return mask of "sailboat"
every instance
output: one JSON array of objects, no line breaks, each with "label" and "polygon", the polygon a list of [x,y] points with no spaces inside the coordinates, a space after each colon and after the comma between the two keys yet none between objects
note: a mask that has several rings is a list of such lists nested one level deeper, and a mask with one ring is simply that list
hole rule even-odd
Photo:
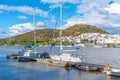
[{"label": "sailboat", "polygon": [[37,58],[42,58],[42,57],[46,58],[50,58],[50,57],[47,52],[45,52],[41,53],[37,52],[36,47],[36,35],[35,22],[35,16],[33,13],[33,19],[34,33],[34,46],[25,46],[25,49],[20,51],[19,54],[18,62],[24,62],[37,61]]},{"label": "sailboat", "polygon": [[[50,55],[51,60],[56,61],[57,61],[60,62],[58,61],[65,62],[82,62],[82,57],[75,53],[76,51],[77,50],[63,50],[62,41],[62,30],[61,28],[59,35],[60,33],[60,54],[58,55]],[[60,27],[62,27],[62,3],[60,3]],[[67,52],[71,52],[72,51],[72,54]]]}]

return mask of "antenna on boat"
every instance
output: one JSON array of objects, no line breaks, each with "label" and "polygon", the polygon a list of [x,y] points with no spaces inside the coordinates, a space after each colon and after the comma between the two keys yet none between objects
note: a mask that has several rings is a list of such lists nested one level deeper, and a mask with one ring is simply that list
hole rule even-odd
[{"label": "antenna on boat", "polygon": [[60,54],[62,54],[63,47],[62,46],[62,2],[60,2]]},{"label": "antenna on boat", "polygon": [[36,52],[36,30],[35,17],[35,13],[33,13],[33,20],[34,32],[34,52]]}]

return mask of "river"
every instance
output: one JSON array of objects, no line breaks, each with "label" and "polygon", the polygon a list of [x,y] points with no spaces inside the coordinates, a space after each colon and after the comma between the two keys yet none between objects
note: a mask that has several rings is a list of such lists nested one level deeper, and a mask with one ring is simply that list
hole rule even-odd
[{"label": "river", "polygon": [[[26,63],[19,62],[16,60],[7,60],[6,57],[7,54],[16,53],[24,47],[7,46],[0,46],[0,80],[120,80],[120,77],[108,76],[107,76],[104,74],[92,72],[87,72],[79,70],[73,69],[67,69],[55,67],[51,67],[44,64],[42,64],[35,62],[24,62]],[[120,67],[120,62],[119,64],[120,56],[120,48],[81,48],[78,51],[83,53],[85,61],[91,63],[100,64],[104,65],[105,63],[109,63],[110,65],[111,66]],[[37,49],[40,53],[41,52],[45,51],[50,52],[50,48],[48,47],[37,47]],[[59,47],[53,47],[51,53],[59,52]],[[65,47],[65,49],[76,49],[73,47]]]}]

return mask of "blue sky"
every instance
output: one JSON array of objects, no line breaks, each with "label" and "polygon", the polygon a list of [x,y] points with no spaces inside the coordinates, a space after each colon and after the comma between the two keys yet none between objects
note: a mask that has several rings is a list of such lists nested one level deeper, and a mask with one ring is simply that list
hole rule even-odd
[{"label": "blue sky", "polygon": [[[33,22],[33,13],[34,13],[36,18],[35,20],[37,29],[49,28],[60,28],[59,25],[59,8],[60,4],[58,3],[62,2],[63,4],[63,23],[62,28],[66,28],[72,26],[76,24],[88,24],[96,26],[99,28],[103,29],[111,33],[120,33],[120,0],[0,0],[0,38],[4,38],[16,35],[26,33],[24,32],[28,32],[34,29]],[[58,22],[58,25],[55,27],[55,23]]]}]

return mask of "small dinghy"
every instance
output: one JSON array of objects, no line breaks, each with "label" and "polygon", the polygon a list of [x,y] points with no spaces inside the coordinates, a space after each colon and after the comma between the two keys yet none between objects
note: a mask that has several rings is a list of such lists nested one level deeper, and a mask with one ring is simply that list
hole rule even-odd
[{"label": "small dinghy", "polygon": [[65,68],[66,67],[66,63],[55,61],[49,59],[48,61],[47,59],[47,64],[50,66],[60,67]]},{"label": "small dinghy", "polygon": [[19,55],[17,54],[9,54],[11,55],[7,55],[6,58],[7,59],[18,59]]},{"label": "small dinghy", "polygon": [[21,56],[18,58],[18,62],[27,62],[36,61],[36,60],[29,57],[25,57]]},{"label": "small dinghy", "polygon": [[120,78],[120,68],[111,68],[107,70],[106,69],[106,74],[110,76],[119,76]]},{"label": "small dinghy", "polygon": [[78,69],[88,71],[97,71],[99,69],[97,67],[93,66],[84,65],[80,65],[79,64]]},{"label": "small dinghy", "polygon": [[105,68],[104,71],[105,71],[107,75],[112,76],[119,76],[120,78],[120,68],[117,68],[109,67],[109,64],[105,64]]}]

